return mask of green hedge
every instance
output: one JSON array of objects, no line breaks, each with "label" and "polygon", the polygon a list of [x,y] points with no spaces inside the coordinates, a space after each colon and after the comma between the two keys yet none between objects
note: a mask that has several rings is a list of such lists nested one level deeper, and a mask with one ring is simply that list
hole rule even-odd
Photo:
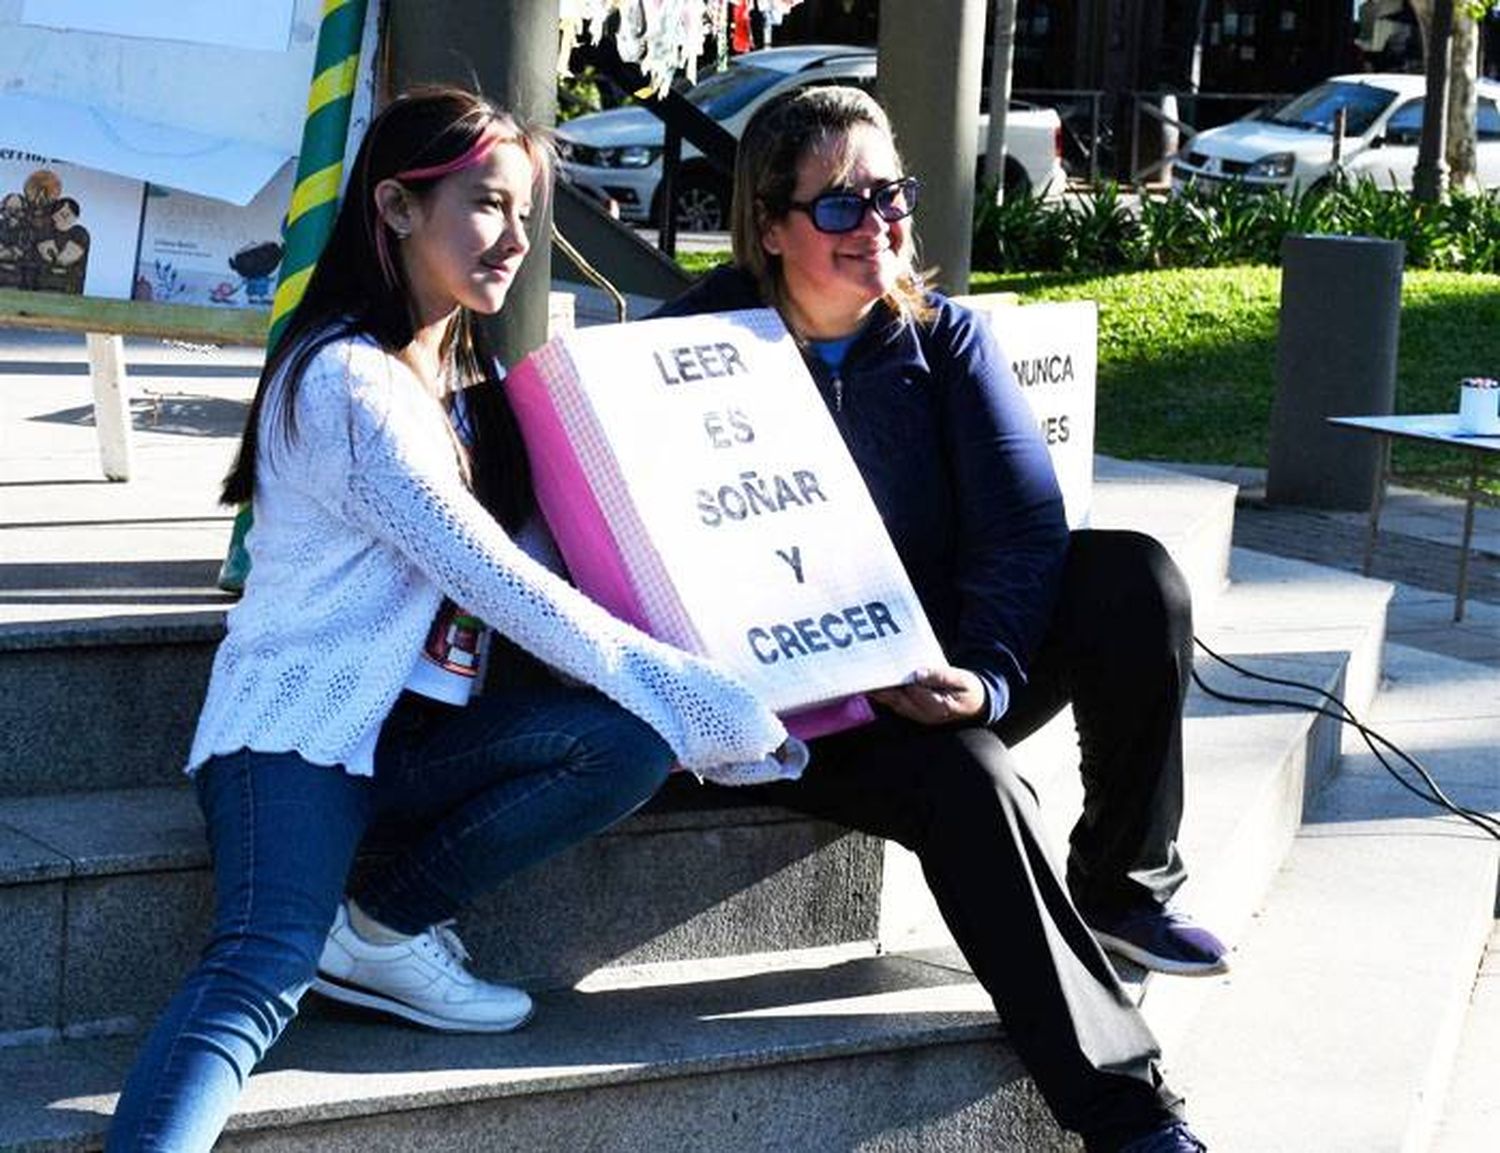
[{"label": "green hedge", "polygon": [[1404,192],[1384,190],[1367,180],[1331,184],[1293,195],[1262,194],[1232,183],[1205,193],[1192,187],[1182,194],[1151,193],[1127,199],[1111,184],[1089,194],[1069,193],[1061,198],[1012,197],[997,206],[991,197],[980,197],[976,206],[973,258],[975,268],[1005,271],[1095,272],[1278,263],[1282,238],[1291,232],[1370,236],[1404,241],[1407,267],[1491,273],[1500,272],[1500,193],[1453,193],[1443,205],[1423,205]]}]

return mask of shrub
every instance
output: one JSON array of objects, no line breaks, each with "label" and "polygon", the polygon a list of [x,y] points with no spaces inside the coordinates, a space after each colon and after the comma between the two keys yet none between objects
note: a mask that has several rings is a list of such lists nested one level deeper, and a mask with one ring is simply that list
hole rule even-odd
[{"label": "shrub", "polygon": [[[977,275],[972,292],[1016,291],[1024,301],[1088,299],[1099,306],[1099,380],[1096,446],[1102,453],[1131,458],[1265,466],[1275,372],[1281,274],[1276,267],[1261,266],[1133,272],[1084,278],[1065,274]],[[1500,276],[1417,270],[1404,275],[1395,409],[1399,412],[1451,412],[1457,405],[1457,380],[1468,375],[1495,375],[1500,362]],[[1407,483],[1430,483],[1434,469],[1452,465],[1452,455],[1400,444],[1394,455],[1395,473]],[[1489,480],[1489,491],[1500,497],[1500,478]]]},{"label": "shrub", "polygon": [[1064,267],[1066,259],[1065,222],[1063,214],[1052,211],[1050,202],[1027,192],[1007,196],[1003,203],[997,203],[993,183],[977,197],[974,236],[971,261],[975,266],[1008,271],[1042,271]]},{"label": "shrub", "polygon": [[1193,186],[1179,194],[1146,193],[1132,204],[1110,183],[1089,194],[1069,193],[1058,201],[1015,196],[999,206],[985,198],[976,210],[973,267],[1001,271],[1056,271],[1073,273],[1279,263],[1281,242],[1285,235],[1311,233],[1370,236],[1404,242],[1406,267],[1478,272],[1500,271],[1500,192],[1453,193],[1443,205],[1422,205],[1406,192],[1382,188],[1367,178],[1354,181],[1336,180],[1289,195],[1259,193],[1235,182],[1204,191]]},{"label": "shrub", "polygon": [[1474,272],[1500,273],[1500,197],[1493,193],[1474,193],[1458,191],[1452,194],[1447,207],[1445,244],[1441,255],[1443,259],[1435,267]]},{"label": "shrub", "polygon": [[1064,249],[1064,271],[1083,273],[1103,272],[1128,266],[1137,247],[1138,225],[1133,214],[1123,201],[1117,185],[1107,182],[1088,197],[1069,193],[1061,214]]}]

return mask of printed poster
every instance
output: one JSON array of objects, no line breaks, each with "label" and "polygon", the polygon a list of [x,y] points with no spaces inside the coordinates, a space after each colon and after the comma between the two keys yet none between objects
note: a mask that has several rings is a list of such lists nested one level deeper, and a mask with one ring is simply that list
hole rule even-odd
[{"label": "printed poster", "polygon": [[137,299],[171,303],[232,307],[269,307],[275,292],[282,254],[282,220],[290,200],[295,172],[294,162],[288,162],[245,208],[154,184],[147,185],[145,212],[133,295]]},{"label": "printed poster", "polygon": [[0,288],[126,299],[131,295],[144,186],[140,181],[85,168],[18,149],[0,146]]}]

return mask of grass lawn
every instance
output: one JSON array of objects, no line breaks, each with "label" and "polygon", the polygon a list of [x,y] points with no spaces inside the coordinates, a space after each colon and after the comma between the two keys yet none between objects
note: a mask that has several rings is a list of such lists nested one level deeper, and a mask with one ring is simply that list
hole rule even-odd
[{"label": "grass lawn", "polygon": [[[1269,419],[1274,392],[1280,270],[1269,266],[1125,273],[1078,279],[1048,274],[973,274],[972,292],[1012,291],[1024,301],[1093,299],[1100,307],[1097,449],[1127,459],[1235,464],[1264,467],[1267,458]],[[1500,376],[1500,276],[1407,270],[1404,275],[1396,408],[1399,413],[1455,410],[1460,378],[1472,375]],[[1403,481],[1448,487],[1453,483],[1424,480],[1426,474],[1454,468],[1456,455],[1397,444],[1393,467]],[[679,254],[679,264],[698,274],[728,259],[727,252]],[[1489,483],[1489,492],[1500,497],[1500,476]]]}]

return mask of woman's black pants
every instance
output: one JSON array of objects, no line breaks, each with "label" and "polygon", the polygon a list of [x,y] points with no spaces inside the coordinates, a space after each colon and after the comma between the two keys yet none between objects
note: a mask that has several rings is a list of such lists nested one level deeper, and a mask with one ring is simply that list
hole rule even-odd
[{"label": "woman's black pants", "polygon": [[1133,532],[1074,532],[1063,586],[1048,637],[1033,664],[1031,678],[995,731],[974,727],[930,728],[883,714],[874,724],[814,741],[812,762],[803,779],[756,789],[765,800],[898,842],[915,852],[950,931],[994,1003],[1015,1047],[1060,1124],[1085,1135],[1091,1148],[1110,1149],[1169,1120],[1178,1104],[1157,1073],[1158,1046],[1075,907],[1048,850],[1034,795],[1017,775],[1004,738],[1022,739],[1071,700],[1080,734],[1087,799],[1084,814],[1072,836],[1068,878],[1078,899],[1100,905],[1166,896],[1181,882],[1182,868],[1174,843],[1182,799],[1180,713],[1193,642],[1187,593],[1179,574],[1156,542]]},{"label": "woman's black pants", "polygon": [[1176,843],[1183,807],[1182,708],[1192,671],[1193,633],[1190,592],[1179,570],[1156,539],[1136,532],[1083,530],[1072,533],[1063,585],[1047,636],[1031,664],[1028,684],[1016,694],[994,731],[1007,746],[1016,746],[1071,702],[1078,735],[1085,800],[1082,814],[1071,833],[1066,877],[1074,902],[1086,911],[1119,911],[1151,902],[1164,905],[1186,877]]}]

